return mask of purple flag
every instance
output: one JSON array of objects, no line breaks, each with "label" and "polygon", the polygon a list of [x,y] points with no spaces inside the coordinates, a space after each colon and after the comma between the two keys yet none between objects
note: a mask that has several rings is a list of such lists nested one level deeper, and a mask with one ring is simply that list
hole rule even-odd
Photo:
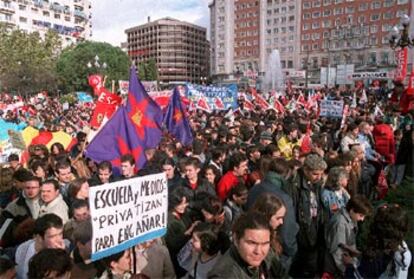
[{"label": "purple flag", "polygon": [[180,142],[185,146],[191,145],[193,141],[193,137],[191,129],[187,118],[183,109],[180,97],[179,91],[175,88],[170,100],[164,119],[164,122],[170,134],[172,135]]},{"label": "purple flag", "polygon": [[95,161],[100,162],[106,160],[111,162],[114,168],[114,173],[120,173],[121,156],[125,154],[132,154],[136,161],[136,168],[139,169],[144,165],[146,160],[145,158],[143,146],[139,140],[134,127],[127,114],[126,107],[121,106],[108,121],[93,139],[87,147],[85,151],[85,155]]},{"label": "purple flag", "polygon": [[161,109],[146,92],[142,83],[138,80],[135,67],[131,67],[130,72],[129,89],[128,100],[126,106],[126,110],[129,117],[139,139],[143,144],[145,148],[152,148],[157,147],[161,139],[162,133],[161,129],[163,116]]},{"label": "purple flag", "polygon": [[114,167],[116,172],[120,167],[120,157],[125,154],[132,154],[136,162],[136,170],[142,168],[146,161],[144,153],[145,149],[157,147],[161,139],[162,133],[161,129],[162,121],[162,112],[159,106],[149,97],[141,83],[137,77],[135,67],[132,67],[130,71],[129,92],[127,104],[119,108],[87,147],[85,152],[86,156],[97,162],[105,160],[110,161]]}]

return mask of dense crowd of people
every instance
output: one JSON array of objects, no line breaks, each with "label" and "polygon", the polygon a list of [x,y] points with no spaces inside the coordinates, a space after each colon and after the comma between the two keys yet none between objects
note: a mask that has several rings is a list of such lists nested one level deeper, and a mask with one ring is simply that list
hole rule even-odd
[{"label": "dense crowd of people", "polygon": [[[249,111],[240,99],[238,112],[230,113],[218,111],[210,113],[200,110],[190,111],[188,117],[195,138],[191,146],[183,146],[165,131],[158,148],[145,150],[146,164],[136,173],[135,158],[129,153],[121,157],[120,175],[116,176],[110,161],[94,162],[83,155],[88,139],[88,122],[93,108],[77,103],[64,108],[56,98],[48,97],[27,105],[32,109],[9,110],[0,115],[5,121],[17,123],[22,122],[42,130],[67,132],[77,138],[77,144],[66,150],[62,144],[54,143],[49,149],[44,145],[28,146],[29,158],[23,165],[17,154],[11,154],[0,170],[0,231],[1,237],[0,278],[327,278],[408,278],[412,255],[406,241],[409,230],[409,219],[402,206],[382,202],[389,184],[391,190],[402,186],[402,180],[413,176],[414,140],[414,111],[402,114],[398,107],[392,105],[384,89],[369,89],[363,94],[352,90],[323,89],[316,91],[318,103],[322,99],[341,100],[350,108],[342,119],[319,117],[317,108],[311,109],[298,103],[293,109],[280,112],[255,107]],[[89,188],[117,181],[164,171],[168,180],[168,223],[166,235],[160,239],[154,239],[98,261],[91,262],[92,227],[88,201]],[[279,98],[285,104],[304,95],[299,89]],[[369,222],[365,234],[361,233],[361,222]],[[2,102],[9,104],[14,101],[2,96]]]}]

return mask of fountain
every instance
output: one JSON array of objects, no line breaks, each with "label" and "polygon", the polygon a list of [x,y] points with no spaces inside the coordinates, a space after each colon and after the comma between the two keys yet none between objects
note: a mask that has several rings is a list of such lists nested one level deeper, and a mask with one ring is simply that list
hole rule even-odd
[{"label": "fountain", "polygon": [[264,81],[264,89],[268,91],[270,91],[274,90],[277,92],[283,92],[285,88],[285,84],[284,77],[282,73],[282,71],[280,59],[280,54],[279,50],[275,49],[270,53],[268,60]]}]

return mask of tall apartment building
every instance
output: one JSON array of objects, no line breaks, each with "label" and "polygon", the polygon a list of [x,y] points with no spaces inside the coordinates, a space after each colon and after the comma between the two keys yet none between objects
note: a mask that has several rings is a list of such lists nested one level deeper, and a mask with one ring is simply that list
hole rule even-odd
[{"label": "tall apartment building", "polygon": [[206,28],[167,17],[125,30],[127,36],[128,50],[128,54],[137,66],[141,62],[145,62],[151,59],[155,59],[158,69],[158,78],[161,83],[184,81],[199,83],[205,78],[209,76],[209,43],[206,38]]},{"label": "tall apartment building", "polygon": [[256,72],[260,72],[260,18],[261,14],[260,1],[256,0],[239,0],[234,3],[234,63],[235,70],[245,72],[249,70]]},{"label": "tall apartment building", "polygon": [[340,64],[355,64],[355,71],[369,71],[390,70],[395,67],[394,52],[389,45],[389,34],[392,27],[399,24],[401,16],[405,14],[410,15],[414,0],[381,0],[361,1],[339,0],[303,0],[301,11],[301,35],[300,39],[301,49],[301,65],[303,69],[309,69],[310,81],[318,82],[320,78],[320,67],[332,66],[334,67]]},{"label": "tall apartment building", "polygon": [[3,23],[12,28],[17,28],[29,32],[38,31],[42,37],[49,29],[58,32],[62,39],[64,45],[68,45],[77,41],[91,37],[91,30],[92,26],[91,19],[91,5],[90,0],[12,0],[0,0],[0,23]]},{"label": "tall apartment building", "polygon": [[211,19],[211,44],[212,56],[211,67],[212,75],[221,79],[232,79],[239,75],[253,72],[257,75],[264,76],[264,72],[267,67],[268,57],[272,50],[276,49],[280,50],[282,67],[287,70],[297,68],[300,60],[299,36],[300,6],[300,0],[214,0],[209,4]]},{"label": "tall apartment building", "polygon": [[294,0],[267,0],[266,13],[265,47],[266,51],[266,57],[270,54],[273,49],[277,49],[280,51],[282,68],[287,70],[298,69],[300,65],[300,59],[299,55],[300,51],[300,1]]},{"label": "tall apartment building", "polygon": [[210,14],[210,36],[211,54],[210,59],[211,73],[219,79],[226,79],[229,75],[233,73],[234,67],[233,68],[234,54],[234,1],[228,0],[214,0],[209,4]]}]

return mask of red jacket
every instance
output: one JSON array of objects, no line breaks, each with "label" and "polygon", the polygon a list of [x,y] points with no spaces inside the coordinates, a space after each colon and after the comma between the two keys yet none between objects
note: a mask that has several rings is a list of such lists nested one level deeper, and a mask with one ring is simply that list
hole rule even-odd
[{"label": "red jacket", "polygon": [[247,176],[242,178],[240,177],[235,176],[235,175],[232,170],[230,170],[224,175],[222,177],[217,185],[216,190],[218,196],[221,201],[224,202],[227,198],[228,194],[232,188],[236,186],[240,181],[246,182],[247,178]]},{"label": "red jacket", "polygon": [[385,157],[385,161],[389,164],[393,164],[395,161],[395,153],[396,155],[395,146],[395,141],[394,137],[393,130],[390,125],[386,124],[379,124],[374,127],[373,135],[375,142],[375,150],[380,154]]}]

